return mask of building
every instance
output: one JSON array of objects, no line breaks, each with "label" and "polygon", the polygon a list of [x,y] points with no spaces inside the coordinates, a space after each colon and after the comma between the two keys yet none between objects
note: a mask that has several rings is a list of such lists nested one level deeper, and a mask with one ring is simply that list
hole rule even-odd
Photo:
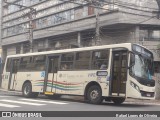
[{"label": "building", "polygon": [[[1,57],[2,50],[1,45],[1,25],[2,27],[1,21],[2,19],[0,19],[0,74],[2,73],[2,70]],[[2,0],[0,0],[0,18],[1,18],[1,12],[2,14],[1,9],[1,4]],[[0,87],[1,85],[1,75],[0,77]]]},{"label": "building", "polygon": [[[0,19],[0,42],[1,44],[1,21],[2,19]],[[3,1],[0,0],[0,18],[1,18],[1,2]],[[0,45],[0,46],[1,46],[2,45]]]},{"label": "building", "polygon": [[[125,0],[99,0],[99,2],[93,2],[93,0],[88,0],[90,2],[86,2],[87,0],[76,0],[72,1],[62,0],[3,0],[2,5],[2,34],[1,38],[2,40],[3,56],[4,60],[7,55],[14,54],[25,53],[30,52],[31,46],[33,47],[33,52],[36,52],[49,50],[62,49],[76,47],[82,47],[94,45],[98,42],[98,44],[107,44],[127,42],[138,43],[143,45],[150,49],[154,53],[155,59],[155,63],[160,66],[160,51],[156,48],[160,43],[160,21],[158,18],[158,11],[159,9],[158,4],[159,0],[131,0],[133,1]],[[100,38],[97,39],[97,32],[100,27]],[[157,67],[155,71],[160,72],[160,68]]]},{"label": "building", "polygon": [[[4,60],[7,55],[14,54],[25,53],[30,52],[31,46],[33,46],[33,52],[67,48],[76,47],[83,47],[88,46],[95,45],[97,41],[96,32],[96,25],[100,27],[100,44],[107,44],[127,42],[139,43],[147,47],[153,51],[155,58],[156,64],[159,64],[160,56],[160,52],[158,46],[160,43],[160,30],[159,32],[160,25],[160,21],[157,14],[159,9],[158,4],[159,0],[131,0],[133,1],[125,0],[98,0],[101,2],[91,2],[92,0],[88,0],[90,2],[85,2],[86,0],[76,0],[69,2],[62,0],[4,0],[2,4],[3,11],[2,12],[2,34],[1,38],[2,40],[3,56]],[[100,13],[97,22],[96,19],[96,12]],[[156,68],[156,71],[160,72],[160,68]],[[34,7],[36,12],[32,11]]]},{"label": "building", "polygon": [[[139,43],[147,47],[154,52],[156,65],[160,59],[160,53],[158,47],[160,39],[160,21],[157,14],[159,9],[158,4],[159,0],[131,0],[133,1],[125,0],[100,0],[100,2],[85,2],[85,0],[76,0],[69,2],[61,0],[4,0],[2,4],[3,11],[2,12],[2,35],[1,37],[2,41],[3,55],[4,59],[7,55],[14,54],[25,53],[30,52],[31,44],[33,45],[33,52],[40,51],[69,48],[74,47],[83,47],[88,46],[95,45],[96,41],[96,25],[100,26],[100,44],[107,44],[127,42]],[[98,11],[99,15],[97,22],[96,20],[96,11]],[[31,8],[35,8],[36,12],[32,11]],[[32,32],[33,34],[33,39],[31,42]],[[26,6],[27,7],[18,6],[20,5]],[[159,71],[158,67],[156,70]]]}]

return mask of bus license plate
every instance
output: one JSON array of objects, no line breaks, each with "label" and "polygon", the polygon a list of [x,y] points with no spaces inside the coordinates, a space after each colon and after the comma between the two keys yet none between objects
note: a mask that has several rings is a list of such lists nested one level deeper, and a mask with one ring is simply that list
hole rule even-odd
[{"label": "bus license plate", "polygon": [[147,93],[146,95],[147,97],[151,97],[151,94]]}]

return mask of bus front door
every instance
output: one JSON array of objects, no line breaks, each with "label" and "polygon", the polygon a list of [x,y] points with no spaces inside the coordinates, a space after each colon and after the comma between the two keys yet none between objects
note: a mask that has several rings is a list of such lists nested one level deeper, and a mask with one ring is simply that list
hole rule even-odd
[{"label": "bus front door", "polygon": [[12,59],[11,66],[10,75],[9,79],[8,90],[15,90],[17,77],[17,72],[19,63],[19,59]]},{"label": "bus front door", "polygon": [[47,71],[46,69],[47,73],[46,71],[47,74],[45,79],[46,83],[45,81],[45,88],[46,86],[45,92],[50,92],[55,93],[56,88],[57,74],[58,66],[59,56],[48,56],[47,65]]},{"label": "bus front door", "polygon": [[110,73],[112,73],[111,77],[112,75],[111,84],[110,94],[111,96],[115,96],[124,97],[126,94],[126,89],[127,73],[127,52],[126,50],[123,50],[119,51],[113,51],[112,64],[112,72]]}]

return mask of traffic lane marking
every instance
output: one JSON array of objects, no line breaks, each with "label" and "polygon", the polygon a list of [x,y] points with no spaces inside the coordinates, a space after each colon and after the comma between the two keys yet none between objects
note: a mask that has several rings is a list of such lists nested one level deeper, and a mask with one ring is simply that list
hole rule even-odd
[{"label": "traffic lane marking", "polygon": [[124,102],[125,105],[125,103],[128,104],[135,104],[148,105],[160,105],[160,103],[146,103],[138,102],[134,101],[136,102]]},{"label": "traffic lane marking", "polygon": [[61,102],[53,101],[48,101],[40,100],[28,99],[19,99],[23,101],[23,100],[26,101],[37,102],[48,103],[59,104],[63,105],[64,104],[70,104],[68,103]]},{"label": "traffic lane marking", "polygon": [[9,100],[4,99],[0,100],[0,101],[4,102],[15,103],[22,104],[33,105],[38,106],[47,105],[45,104],[33,103],[21,101]]},{"label": "traffic lane marking", "polygon": [[13,105],[0,103],[0,106],[3,107],[7,107],[11,108],[20,107],[20,106]]},{"label": "traffic lane marking", "polygon": [[13,97],[11,96],[0,96],[1,97]]}]

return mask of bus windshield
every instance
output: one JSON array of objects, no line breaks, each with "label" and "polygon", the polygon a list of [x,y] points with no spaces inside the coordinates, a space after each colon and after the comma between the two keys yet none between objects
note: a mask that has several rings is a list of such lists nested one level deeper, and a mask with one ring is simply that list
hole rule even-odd
[{"label": "bus windshield", "polygon": [[149,59],[140,55],[137,55],[136,53],[135,58],[135,64],[131,67],[131,71],[132,75],[136,76],[137,77],[144,78],[142,79],[147,79],[151,80],[152,79],[151,76],[153,76],[153,70],[152,72],[153,68],[152,70],[153,64],[152,63],[152,59]]}]

